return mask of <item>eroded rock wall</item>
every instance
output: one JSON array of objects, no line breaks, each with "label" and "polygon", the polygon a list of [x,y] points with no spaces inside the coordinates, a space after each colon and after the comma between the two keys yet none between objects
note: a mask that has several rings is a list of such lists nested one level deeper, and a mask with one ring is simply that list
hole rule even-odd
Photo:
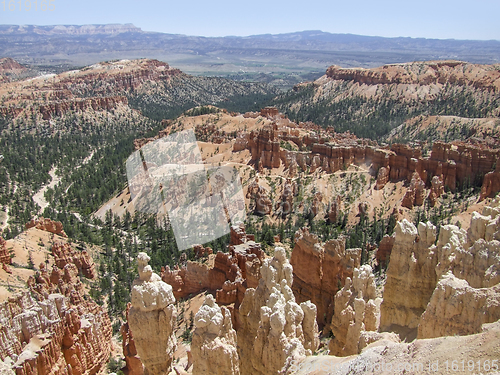
[{"label": "eroded rock wall", "polygon": [[418,229],[411,223],[404,219],[396,224],[395,231],[396,235],[387,272],[387,279],[384,289],[383,301],[381,307],[380,330],[385,331],[393,331],[400,327],[405,327],[409,329],[416,329],[421,315],[424,311],[437,283],[435,268],[438,262],[438,258],[434,244],[436,237],[436,228],[430,223],[420,223]]},{"label": "eroded rock wall", "polygon": [[[371,331],[375,334],[378,330],[380,321],[380,306],[382,299],[376,297],[376,289],[375,278],[369,265],[365,265],[354,269],[353,279],[347,278],[344,287],[335,294],[335,313],[331,321],[331,330],[334,337],[329,343],[330,354],[338,356],[347,356],[360,353],[362,348],[377,337],[374,335],[363,335],[367,331]],[[360,340],[362,334],[364,337],[361,344]]]},{"label": "eroded rock wall", "polygon": [[316,311],[315,305],[310,302],[296,303],[291,287],[293,276],[293,269],[286,257],[285,249],[277,247],[273,258],[264,260],[261,270],[261,278],[257,289],[250,288],[246,290],[245,297],[240,307],[240,314],[242,325],[238,331],[238,350],[241,363],[240,370],[242,374],[269,374],[286,373],[294,361],[301,359],[315,351],[320,343],[317,336]]},{"label": "eroded rock wall", "polygon": [[236,332],[232,327],[230,311],[224,307],[219,307],[212,295],[207,295],[204,303],[196,314],[194,321],[195,328],[191,345],[191,349],[193,364],[193,374],[233,375],[239,375],[239,359],[237,351],[237,339]]},{"label": "eroded rock wall", "polygon": [[107,362],[111,351],[111,340],[112,330],[110,321],[106,311],[90,299],[85,299],[85,292],[78,276],[78,270],[74,264],[67,264],[62,271],[56,265],[49,275],[42,263],[39,273],[28,280],[29,291],[10,299],[0,306],[0,359],[10,365],[17,375],[46,374],[71,375],[94,374],[102,369]]},{"label": "eroded rock wall", "polygon": [[317,321],[320,329],[331,323],[334,307],[334,296],[344,285],[348,277],[352,280],[354,269],[360,266],[361,249],[345,249],[345,243],[344,239],[332,240],[325,243],[320,242],[316,235],[312,234],[306,228],[298,231],[295,236],[295,245],[289,261],[293,267],[293,282],[292,289],[298,303],[309,300],[316,305],[318,310]]},{"label": "eroded rock wall", "polygon": [[453,225],[444,225],[440,228],[439,237],[434,246],[435,228],[430,224],[419,223],[418,232],[412,224],[404,220],[397,223],[395,244],[391,255],[384,292],[384,300],[381,307],[381,330],[396,330],[401,333],[418,330],[418,338],[425,338],[457,334],[470,334],[480,332],[482,324],[499,320],[500,250],[500,201],[497,197],[490,205],[485,207],[482,215],[476,212],[472,216],[468,232]]}]

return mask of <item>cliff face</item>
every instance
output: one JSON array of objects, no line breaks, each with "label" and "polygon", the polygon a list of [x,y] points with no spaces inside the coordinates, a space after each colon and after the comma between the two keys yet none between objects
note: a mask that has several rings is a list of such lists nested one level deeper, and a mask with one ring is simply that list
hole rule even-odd
[{"label": "cliff face", "polygon": [[6,245],[6,241],[0,235],[0,263],[2,263],[5,265],[9,265],[12,263],[12,259]]},{"label": "cliff face", "polygon": [[387,279],[384,289],[383,301],[381,307],[380,329],[384,331],[395,331],[400,327],[406,327],[411,330],[416,330],[421,315],[424,311],[437,283],[437,277],[435,270],[438,260],[434,243],[436,236],[436,228],[431,224],[420,223],[418,228],[404,219],[403,221],[397,223],[395,230],[395,242],[390,256],[390,260],[387,272]]},{"label": "cliff face", "polygon": [[452,225],[445,225],[441,227],[438,240],[435,246],[435,229],[430,223],[426,224],[420,223],[418,229],[404,220],[396,225],[396,236],[387,274],[387,280],[384,290],[384,300],[381,306],[381,329],[418,333],[418,338],[425,338],[456,334],[469,334],[479,332],[482,324],[498,320],[500,312],[499,308],[500,258],[500,200],[496,199],[484,209],[483,214],[473,213],[469,232]]},{"label": "cliff face", "polygon": [[239,360],[237,350],[237,340],[236,333],[232,327],[231,318],[231,313],[227,308],[218,306],[212,296],[208,294],[204,303],[196,314],[194,322],[196,328],[194,332],[191,347],[193,366],[193,374],[235,375],[240,374],[239,367]]},{"label": "cliff face", "polygon": [[[462,185],[480,183],[481,178],[483,182],[481,198],[492,197],[500,190],[500,150],[461,142],[447,143],[439,141],[434,142],[430,156],[423,157],[420,149],[401,144],[393,144],[390,149],[378,147],[375,141],[345,137],[327,132],[321,137],[303,133],[308,128],[303,124],[300,133],[297,125],[281,117],[271,125],[266,125],[263,129],[250,132],[245,143],[240,142],[234,152],[238,152],[245,148],[251,151],[251,163],[255,164],[260,172],[265,168],[278,168],[283,165],[288,172],[288,177],[296,176],[297,168],[312,173],[319,168],[328,173],[333,173],[352,165],[370,165],[372,175],[377,178],[376,189],[382,189],[388,181],[394,182],[405,180],[411,184],[402,206],[411,208],[415,205],[421,205],[428,194],[433,205],[446,187],[453,191]],[[272,207],[267,192],[255,181],[249,188],[247,194],[255,200],[256,211],[261,214],[270,214]],[[292,142],[299,147],[308,147],[308,151],[296,151],[280,148],[281,142]]]},{"label": "cliff face", "polygon": [[429,85],[445,85],[446,83],[459,85],[463,86],[470,85],[477,88],[496,91],[500,90],[500,73],[494,66],[469,64],[459,61],[429,61],[427,62],[419,62],[407,64],[397,64],[385,65],[378,68],[370,69],[354,68],[356,69],[343,68],[336,66],[329,67],[326,72],[327,77],[334,80],[351,81],[361,84],[371,85],[384,84],[406,84]]},{"label": "cliff face", "polygon": [[458,278],[450,271],[441,278],[436,287],[425,312],[423,314],[418,329],[418,338],[429,338],[445,336],[474,334],[482,331],[482,325],[486,323],[492,323],[500,320],[500,284],[487,288],[474,288],[470,286],[467,280]]},{"label": "cliff face", "polygon": [[319,342],[317,335],[316,314],[315,305],[310,302],[296,303],[291,287],[293,270],[286,257],[285,249],[277,247],[273,258],[264,260],[261,270],[261,278],[257,289],[248,288],[240,308],[240,314],[242,325],[238,332],[238,350],[241,363],[240,370],[242,374],[257,374],[286,373],[294,361],[300,360],[317,349]]},{"label": "cliff face", "polygon": [[293,267],[293,282],[292,289],[298,303],[310,300],[318,307],[317,321],[320,328],[322,328],[331,322],[334,308],[334,295],[345,285],[347,277],[352,279],[354,269],[360,266],[361,249],[345,249],[345,241],[341,239],[337,240],[331,240],[322,244],[315,235],[309,233],[307,229],[302,229],[295,234],[295,246],[291,255],[290,262]]},{"label": "cliff face", "polygon": [[145,374],[159,374],[168,373],[171,369],[172,358],[176,348],[176,339],[173,331],[177,314],[175,306],[175,298],[172,292],[172,287],[162,281],[160,277],[154,273],[148,263],[150,258],[144,253],[139,253],[138,260],[139,279],[134,280],[131,298],[131,306],[128,316],[128,324],[133,336],[136,349],[141,361],[144,365]]},{"label": "cliff face", "polygon": [[121,325],[120,332],[122,336],[122,349],[126,364],[126,368],[128,372],[128,375],[144,375],[144,370],[143,365],[139,358],[134,339],[128,323],[129,317],[129,311],[131,307],[131,303],[128,303],[126,311],[126,321]]}]

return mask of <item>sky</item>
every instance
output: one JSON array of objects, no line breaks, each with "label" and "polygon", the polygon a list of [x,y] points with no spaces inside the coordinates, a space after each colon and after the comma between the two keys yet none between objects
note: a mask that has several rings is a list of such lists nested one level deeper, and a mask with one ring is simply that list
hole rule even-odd
[{"label": "sky", "polygon": [[[35,1],[15,0],[1,0],[0,5],[0,24],[33,25],[76,25],[89,24],[132,23],[143,30],[179,34],[206,36],[244,36],[270,33],[275,34],[307,30],[321,30],[326,32],[391,37],[416,37],[450,39],[500,40],[500,25],[498,18],[500,11],[500,0],[476,0],[472,1],[428,0],[413,1],[401,0],[352,0],[348,1],[324,0],[296,1],[256,0],[243,2],[224,0],[179,0],[175,1],[161,0],[39,0],[35,11]],[[53,9],[44,11],[40,9],[42,1]],[[26,9],[28,2],[32,5],[30,10]]]}]

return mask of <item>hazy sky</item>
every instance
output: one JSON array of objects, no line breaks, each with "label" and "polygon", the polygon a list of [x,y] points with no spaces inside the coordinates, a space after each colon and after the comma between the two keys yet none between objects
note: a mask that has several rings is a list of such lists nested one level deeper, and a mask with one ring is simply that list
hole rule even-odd
[{"label": "hazy sky", "polygon": [[392,37],[403,36],[412,37],[468,39],[500,39],[500,0],[422,0],[418,1],[368,0],[333,1],[319,0],[297,1],[256,0],[243,2],[224,0],[213,0],[209,1],[191,0],[164,1],[160,0],[50,0],[55,10],[42,12],[40,6],[42,0],[38,0],[38,11],[34,10],[35,1],[31,0],[32,10],[26,11],[24,5],[30,1],[21,0],[23,10],[19,11],[19,0],[10,0],[17,7],[13,12],[8,9],[9,0],[5,1],[5,7],[0,1],[0,24],[35,24],[39,25],[76,24],[132,23],[146,31],[155,31],[193,35],[216,36],[236,35],[241,36],[270,33],[282,33],[306,30],[320,30],[335,33],[346,33]]}]

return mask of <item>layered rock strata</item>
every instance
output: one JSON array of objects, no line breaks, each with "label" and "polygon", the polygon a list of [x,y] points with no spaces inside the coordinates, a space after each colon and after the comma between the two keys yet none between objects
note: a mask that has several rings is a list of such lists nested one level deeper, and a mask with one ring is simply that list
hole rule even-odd
[{"label": "layered rock strata", "polygon": [[[406,198],[418,206],[423,199],[422,183],[432,191],[431,199],[435,202],[442,190],[446,187],[453,191],[460,185],[479,183],[478,179],[484,177],[481,198],[492,197],[500,190],[500,163],[496,162],[500,159],[500,150],[458,142],[448,143],[437,141],[433,143],[430,157],[423,157],[420,149],[401,144],[393,144],[390,149],[378,147],[376,143],[371,143],[361,139],[342,138],[338,135],[330,135],[323,137],[301,134],[293,123],[285,119],[281,119],[259,131],[249,133],[247,143],[239,143],[238,151],[245,147],[251,151],[251,162],[263,168],[278,168],[282,165],[289,170],[289,177],[295,176],[298,166],[302,171],[311,173],[321,167],[324,172],[333,173],[354,164],[359,165],[371,165],[371,172],[378,178],[374,188],[381,189],[389,181],[395,182],[405,180],[410,183],[414,178],[413,197]],[[307,151],[293,151],[280,148],[280,142],[292,142],[300,148],[307,147]],[[420,181],[416,179],[415,173],[417,173]],[[440,180],[433,180],[437,175]]]},{"label": "layered rock strata", "polygon": [[316,307],[310,301],[297,304],[291,288],[293,273],[292,267],[286,258],[286,254],[284,248],[276,247],[273,259],[264,259],[261,271],[261,278],[257,289],[251,288],[247,289],[240,310],[242,325],[238,331],[238,350],[241,363],[240,370],[242,374],[269,374],[286,373],[294,361],[302,359],[316,350],[319,343],[317,335],[316,314]]},{"label": "layered rock strata", "polygon": [[176,340],[174,329],[177,313],[175,305],[175,298],[172,292],[172,287],[161,280],[159,276],[153,272],[148,263],[150,259],[146,253],[139,253],[137,258],[138,264],[139,278],[134,281],[131,296],[131,305],[128,316],[128,324],[133,336],[136,349],[145,370],[144,374],[168,374],[171,369],[172,358],[176,348]]},{"label": "layered rock strata", "polygon": [[293,267],[293,282],[292,289],[298,303],[310,300],[318,308],[317,321],[320,328],[330,325],[334,309],[334,295],[345,285],[347,277],[352,279],[354,269],[360,266],[361,249],[345,249],[345,239],[330,240],[325,243],[320,242],[316,235],[309,233],[308,228],[298,230],[295,236],[295,245],[289,261]]},{"label": "layered rock strata", "polygon": [[194,321],[195,328],[191,345],[191,349],[193,365],[193,374],[236,375],[240,375],[239,366],[239,359],[237,351],[237,339],[236,332],[232,327],[230,311],[224,307],[219,307],[212,295],[207,295],[203,305],[199,309],[195,316]]}]

